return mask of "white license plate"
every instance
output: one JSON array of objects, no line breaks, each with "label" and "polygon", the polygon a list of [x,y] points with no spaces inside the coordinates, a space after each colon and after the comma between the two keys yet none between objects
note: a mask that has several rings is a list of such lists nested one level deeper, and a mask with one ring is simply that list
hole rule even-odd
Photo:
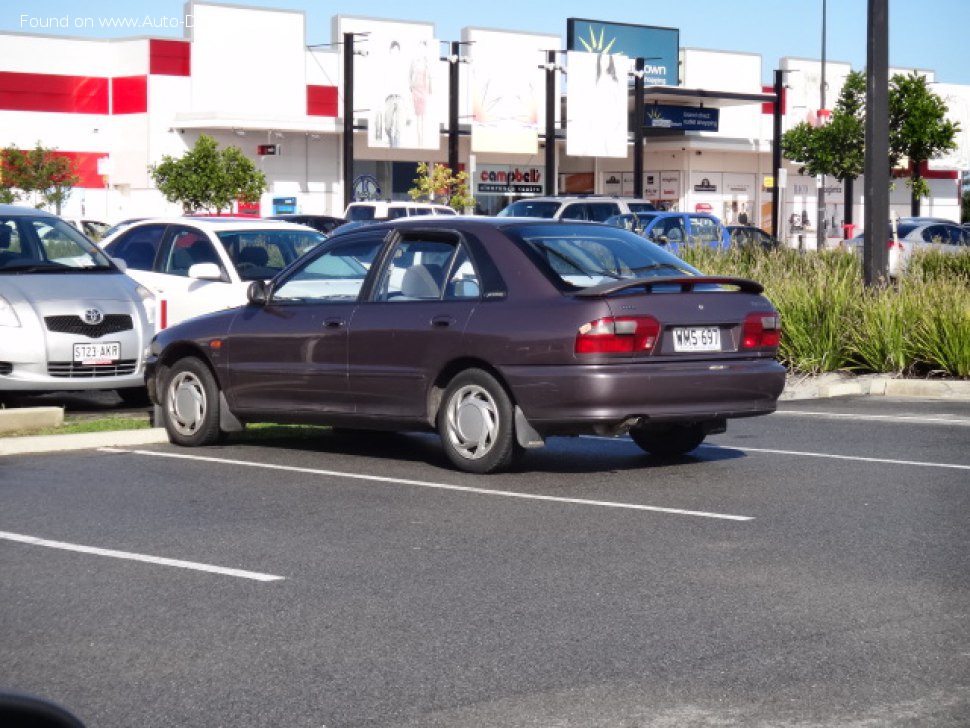
[{"label": "white license plate", "polygon": [[120,342],[100,342],[96,343],[79,343],[73,345],[74,361],[83,364],[94,364],[111,363],[117,361],[121,355]]},{"label": "white license plate", "polygon": [[674,351],[681,352],[721,351],[720,332],[719,327],[683,327],[673,329]]}]

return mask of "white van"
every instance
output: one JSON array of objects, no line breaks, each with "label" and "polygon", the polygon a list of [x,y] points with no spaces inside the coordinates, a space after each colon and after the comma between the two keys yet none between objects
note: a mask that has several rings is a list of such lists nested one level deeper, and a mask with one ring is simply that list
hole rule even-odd
[{"label": "white van", "polygon": [[430,203],[395,201],[361,201],[348,204],[343,216],[348,222],[356,222],[391,219],[423,215],[457,215],[456,211],[445,205]]}]

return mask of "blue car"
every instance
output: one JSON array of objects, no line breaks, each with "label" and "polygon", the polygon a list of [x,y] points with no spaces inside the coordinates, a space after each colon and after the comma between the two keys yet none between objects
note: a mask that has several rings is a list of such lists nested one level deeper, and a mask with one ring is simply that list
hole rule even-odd
[{"label": "blue car", "polygon": [[730,235],[726,228],[716,216],[703,213],[657,212],[628,213],[611,217],[604,222],[636,232],[651,241],[674,251],[682,244],[708,244],[713,247],[727,249],[731,246]]}]

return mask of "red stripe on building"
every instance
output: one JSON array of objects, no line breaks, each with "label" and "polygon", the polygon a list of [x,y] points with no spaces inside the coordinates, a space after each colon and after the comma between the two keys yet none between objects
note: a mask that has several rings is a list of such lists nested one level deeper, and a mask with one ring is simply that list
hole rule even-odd
[{"label": "red stripe on building", "polygon": [[191,44],[187,41],[149,39],[149,72],[154,75],[191,76]]},{"label": "red stripe on building", "polygon": [[8,72],[0,72],[0,110],[96,114],[109,114],[108,78]]},{"label": "red stripe on building", "polygon": [[147,76],[132,76],[111,78],[112,100],[112,108],[111,113],[119,115],[128,114],[146,113],[148,92],[147,81]]},{"label": "red stripe on building", "polygon": [[53,154],[57,156],[66,157],[72,161],[74,173],[80,177],[75,188],[98,189],[104,189],[107,185],[104,177],[98,173],[98,159],[109,156],[107,152],[77,152],[56,150]]},{"label": "red stripe on building", "polygon": [[338,114],[338,89],[334,86],[312,85],[307,85],[307,116],[323,116],[336,118]]},{"label": "red stripe on building", "polygon": [[[762,114],[774,115],[774,102],[764,102],[762,105]],[[786,112],[787,102],[787,88],[783,87],[781,95],[781,112],[784,116]],[[768,94],[774,94],[775,90],[773,86],[762,86],[762,92]]]}]

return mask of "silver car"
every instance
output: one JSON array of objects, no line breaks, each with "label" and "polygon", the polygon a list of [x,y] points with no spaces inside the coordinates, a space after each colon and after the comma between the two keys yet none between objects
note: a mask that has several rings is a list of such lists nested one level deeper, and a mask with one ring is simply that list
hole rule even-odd
[{"label": "silver car", "polygon": [[110,258],[72,226],[53,214],[25,207],[0,205],[0,398],[13,393],[115,389],[126,401],[137,402],[145,400],[143,361],[146,349],[155,331],[155,302],[150,292],[125,274]]},{"label": "silver car", "polygon": [[[890,278],[898,278],[905,270],[909,260],[914,252],[935,250],[944,253],[957,254],[970,249],[970,231],[950,221],[938,218],[918,217],[905,217],[898,220],[894,237],[891,225],[887,235],[888,263],[888,273]],[[860,233],[848,243],[859,255],[863,255],[864,233]]]}]

